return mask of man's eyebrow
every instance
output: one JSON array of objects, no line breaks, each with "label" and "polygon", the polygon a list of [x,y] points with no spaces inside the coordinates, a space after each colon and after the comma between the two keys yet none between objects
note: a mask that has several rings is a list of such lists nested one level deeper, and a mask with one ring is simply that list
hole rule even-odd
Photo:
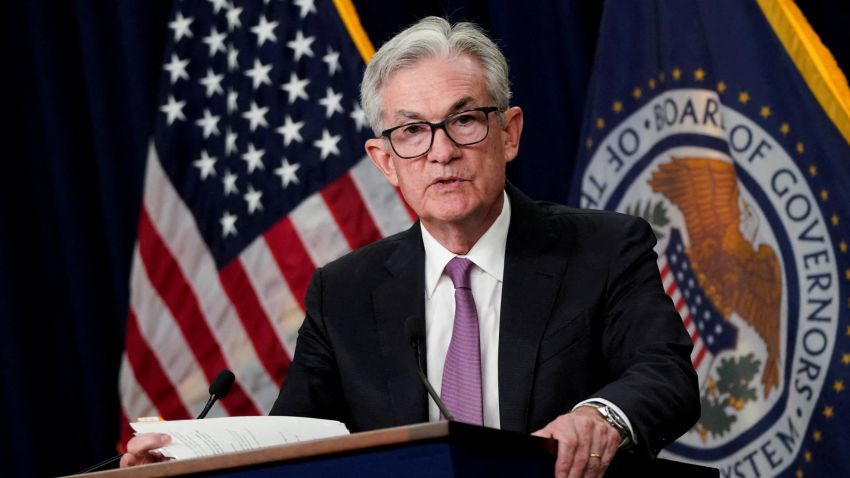
[{"label": "man's eyebrow", "polygon": [[465,96],[455,102],[449,110],[449,114],[456,112],[460,110],[475,101],[471,96]]},{"label": "man's eyebrow", "polygon": [[[461,98],[451,105],[451,106],[446,114],[451,114],[460,110],[474,102],[474,98],[470,96],[466,96]],[[394,115],[394,119],[404,119],[423,120],[423,116],[418,112],[406,110],[397,110]]]},{"label": "man's eyebrow", "polygon": [[422,119],[422,115],[414,111],[402,110],[397,110],[394,115],[394,118],[399,119],[418,119],[416,120]]}]

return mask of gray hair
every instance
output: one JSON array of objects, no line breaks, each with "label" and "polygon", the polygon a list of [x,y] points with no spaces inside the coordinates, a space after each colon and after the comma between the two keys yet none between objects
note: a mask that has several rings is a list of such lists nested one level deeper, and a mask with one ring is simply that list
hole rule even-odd
[{"label": "gray hair", "polygon": [[452,25],[445,19],[433,16],[424,18],[396,35],[384,44],[375,54],[367,66],[361,86],[361,104],[366,117],[376,136],[383,130],[381,117],[382,111],[380,92],[391,74],[395,71],[413,66],[419,60],[436,57],[448,58],[459,55],[468,55],[479,62],[483,68],[487,90],[496,106],[503,110],[508,108],[511,95],[507,61],[495,43],[484,34],[480,27],[472,23],[463,22]]}]

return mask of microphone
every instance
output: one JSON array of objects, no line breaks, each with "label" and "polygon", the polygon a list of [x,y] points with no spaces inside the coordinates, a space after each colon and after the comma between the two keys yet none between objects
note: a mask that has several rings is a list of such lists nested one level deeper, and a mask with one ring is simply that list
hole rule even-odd
[{"label": "microphone", "polygon": [[197,418],[197,419],[201,419],[205,418],[212,406],[216,401],[216,400],[224,398],[230,390],[235,380],[235,375],[230,371],[226,369],[219,372],[208,389],[210,396],[204,408]]},{"label": "microphone", "polygon": [[[224,398],[230,390],[235,380],[235,375],[230,371],[225,369],[220,371],[212,382],[209,388],[210,397],[201,413],[198,415],[197,419],[201,419],[205,418],[216,400]],[[81,471],[77,474],[84,474],[98,470],[119,460],[124,454],[118,454],[118,455],[96,464]]]},{"label": "microphone", "polygon": [[418,374],[429,395],[434,401],[441,413],[443,417],[450,421],[454,421],[454,417],[449,411],[441,399],[436,393],[424,372],[422,361],[422,345],[424,341],[425,332],[424,327],[424,320],[418,316],[411,316],[406,319],[405,324],[406,332],[409,338],[410,345],[414,350],[416,358]]}]

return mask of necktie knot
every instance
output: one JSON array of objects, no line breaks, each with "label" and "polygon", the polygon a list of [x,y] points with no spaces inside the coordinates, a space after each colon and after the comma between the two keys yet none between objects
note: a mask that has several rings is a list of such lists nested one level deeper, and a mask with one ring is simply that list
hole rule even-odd
[{"label": "necktie knot", "polygon": [[445,267],[445,273],[449,276],[453,283],[455,289],[461,288],[470,289],[470,278],[471,266],[474,264],[469,259],[458,257],[453,257]]}]

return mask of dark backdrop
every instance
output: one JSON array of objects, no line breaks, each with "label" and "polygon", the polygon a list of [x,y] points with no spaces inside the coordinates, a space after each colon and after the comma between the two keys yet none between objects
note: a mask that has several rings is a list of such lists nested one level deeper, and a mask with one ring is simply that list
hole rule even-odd
[{"label": "dark backdrop", "polygon": [[[3,114],[0,195],[0,388],[0,476],[44,476],[72,473],[115,453],[118,429],[117,381],[127,303],[129,269],[142,186],[146,145],[157,106],[156,82],[160,73],[170,3],[145,0],[5,1],[0,9],[0,34],[2,38]],[[499,1],[433,1],[355,0],[363,25],[376,46],[414,19],[429,14],[446,14],[453,20],[477,20],[498,39],[511,63],[515,101],[526,111],[526,126],[520,156],[509,168],[510,179],[535,198],[565,201],[600,14],[599,2],[573,0]],[[805,2],[800,5],[844,69],[850,64],[850,16],[837,8],[838,2]]]}]

